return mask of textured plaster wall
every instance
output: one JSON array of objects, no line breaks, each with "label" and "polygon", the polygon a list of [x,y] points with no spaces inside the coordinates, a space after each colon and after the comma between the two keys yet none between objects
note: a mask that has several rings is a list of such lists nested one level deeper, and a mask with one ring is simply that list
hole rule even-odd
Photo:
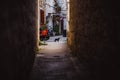
[{"label": "textured plaster wall", "polygon": [[0,62],[0,67],[1,65],[0,72],[3,75],[0,75],[4,78],[1,80],[27,80],[29,74],[32,67],[33,61],[34,61],[35,51],[37,44],[37,34],[37,13],[36,12],[37,8],[37,0],[5,0],[1,2],[0,3],[1,7],[0,8],[0,47],[1,45],[0,52],[0,57],[1,55]]},{"label": "textured plaster wall", "polygon": [[90,69],[93,73],[93,74],[98,76],[98,78],[97,80],[101,79],[102,77],[109,78],[114,78],[112,79],[118,78],[117,72],[119,72],[119,66],[118,66],[120,63],[119,63],[120,43],[120,26],[119,22],[120,20],[120,15],[119,8],[120,10],[119,2],[111,0],[107,1],[103,0],[70,0],[70,30],[68,34],[68,43],[71,49],[71,53],[79,58],[80,62],[86,63],[88,64]]}]

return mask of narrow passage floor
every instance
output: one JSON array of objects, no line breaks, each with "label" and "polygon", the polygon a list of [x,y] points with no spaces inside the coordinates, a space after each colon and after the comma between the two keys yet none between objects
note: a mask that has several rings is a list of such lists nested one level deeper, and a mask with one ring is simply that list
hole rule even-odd
[{"label": "narrow passage floor", "polygon": [[79,65],[81,68],[81,70],[80,70],[72,57],[70,56],[68,46],[67,48],[66,41],[61,41],[64,39],[62,38],[63,39],[58,42],[50,41],[45,42],[49,45],[39,47],[43,50],[41,50],[37,53],[36,58],[34,64],[33,70],[32,71],[30,80],[79,80],[83,78],[85,79],[86,74],[90,74],[84,70],[85,67],[81,65]]}]

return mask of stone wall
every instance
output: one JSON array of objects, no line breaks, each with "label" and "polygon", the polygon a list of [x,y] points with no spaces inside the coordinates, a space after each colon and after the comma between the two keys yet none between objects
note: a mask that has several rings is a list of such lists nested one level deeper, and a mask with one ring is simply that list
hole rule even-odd
[{"label": "stone wall", "polygon": [[37,30],[37,23],[36,25],[37,20],[37,16],[36,12],[37,8],[37,0],[4,0],[0,2],[1,7],[0,8],[0,44],[1,48],[0,49],[0,57],[1,55],[0,62],[1,60],[0,67],[1,65],[0,73],[3,75],[0,75],[4,78],[1,80],[27,80],[29,74],[32,67],[32,66],[34,59],[35,55],[35,51],[37,44],[37,40],[36,36]]},{"label": "stone wall", "polygon": [[70,29],[68,37],[68,43],[72,52],[71,53],[79,58],[80,62],[86,63],[88,64],[91,71],[92,71],[93,75],[95,75],[99,78],[95,80],[101,80],[102,77],[108,78],[106,79],[113,78],[113,79],[118,78],[118,75],[116,74],[119,70],[118,64],[119,65],[120,63],[119,63],[120,43],[120,26],[119,22],[120,20],[120,15],[119,8],[120,10],[119,2],[110,0],[109,1],[101,0],[69,0],[71,1],[70,6],[71,6],[70,16]]}]

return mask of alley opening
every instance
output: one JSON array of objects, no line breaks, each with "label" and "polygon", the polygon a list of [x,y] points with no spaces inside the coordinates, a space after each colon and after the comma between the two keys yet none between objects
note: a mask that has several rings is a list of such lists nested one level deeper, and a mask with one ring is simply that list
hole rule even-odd
[{"label": "alley opening", "polygon": [[38,46],[40,47],[42,45],[47,45],[48,43],[59,42],[65,42],[67,39],[67,33],[69,29],[69,0],[38,0]]}]

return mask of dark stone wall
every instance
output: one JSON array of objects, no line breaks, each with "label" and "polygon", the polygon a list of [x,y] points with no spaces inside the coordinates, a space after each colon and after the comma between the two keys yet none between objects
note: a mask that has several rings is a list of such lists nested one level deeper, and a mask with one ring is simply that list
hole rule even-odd
[{"label": "dark stone wall", "polygon": [[79,58],[80,62],[87,63],[89,68],[90,71],[91,69],[91,75],[92,73],[95,79],[96,80],[113,79],[118,78],[118,76],[117,72],[119,72],[119,66],[118,66],[120,63],[119,55],[120,51],[120,22],[119,24],[120,18],[120,14],[119,10],[120,10],[119,2],[115,0],[74,0],[69,0],[71,1],[70,18],[71,18],[70,23],[70,28],[68,40],[68,43],[70,47],[72,52],[71,53]]},{"label": "dark stone wall", "polygon": [[37,32],[37,23],[36,25],[37,20],[37,16],[36,12],[37,8],[36,6],[37,6],[36,0],[4,0],[0,2],[0,38],[0,47],[1,45],[0,52],[0,57],[1,55],[0,62],[1,62],[0,65],[1,66],[0,71],[2,77],[0,78],[4,78],[1,80],[27,80],[28,77],[34,60],[35,55],[35,51],[37,44],[36,34]]}]

